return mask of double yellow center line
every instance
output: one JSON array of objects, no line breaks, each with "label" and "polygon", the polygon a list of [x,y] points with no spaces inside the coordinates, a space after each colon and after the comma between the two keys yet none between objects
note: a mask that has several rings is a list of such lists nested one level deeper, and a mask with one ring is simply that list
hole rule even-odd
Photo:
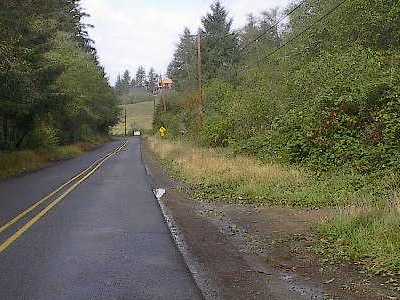
[{"label": "double yellow center line", "polygon": [[18,222],[41,205],[53,197],[62,192],[63,193],[51,202],[37,214],[19,229],[10,237],[0,245],[0,253],[4,252],[5,250],[17,240],[38,221],[42,218],[53,208],[82,183],[95,173],[106,161],[127,147],[128,142],[126,141],[119,147],[104,157],[96,161],[83,171],[75,176],[70,180],[30,207],[22,212],[0,228],[0,234],[2,233]]}]

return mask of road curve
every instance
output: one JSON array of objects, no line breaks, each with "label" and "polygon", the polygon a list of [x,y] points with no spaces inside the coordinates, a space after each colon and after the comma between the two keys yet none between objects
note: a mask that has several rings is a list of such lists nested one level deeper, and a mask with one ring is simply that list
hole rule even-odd
[{"label": "road curve", "polygon": [[[127,149],[112,156],[91,176],[83,182],[4,251],[0,255],[0,299],[30,299],[34,300],[73,299],[200,299],[200,294],[179,252],[173,243],[156,201],[153,196],[141,159],[140,140],[132,138],[129,142]],[[5,181],[0,183],[0,227],[8,221],[86,168],[94,161],[110,152],[119,145],[117,141],[101,148],[80,158],[61,163],[35,173]],[[0,245],[27,220],[0,234]]]}]

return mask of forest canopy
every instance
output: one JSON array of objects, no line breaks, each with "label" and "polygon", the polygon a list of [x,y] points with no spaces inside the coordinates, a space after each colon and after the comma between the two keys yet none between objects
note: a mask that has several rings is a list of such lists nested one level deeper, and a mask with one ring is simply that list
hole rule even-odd
[{"label": "forest canopy", "polygon": [[119,110],[117,101],[101,66],[98,61],[95,48],[87,33],[88,26],[82,20],[87,16],[80,6],[78,0],[61,1],[57,0],[39,0],[37,1],[3,1],[0,5],[0,149],[7,150],[25,148],[46,147],[86,140],[96,135],[107,134],[110,128],[119,120]]}]

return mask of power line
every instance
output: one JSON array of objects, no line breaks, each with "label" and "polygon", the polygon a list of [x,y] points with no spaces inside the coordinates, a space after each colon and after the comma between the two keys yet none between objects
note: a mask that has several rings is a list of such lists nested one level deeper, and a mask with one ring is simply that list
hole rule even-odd
[{"label": "power line", "polygon": [[[301,7],[304,3],[308,1],[309,0],[303,0],[299,3],[286,14],[282,17],[274,24],[272,25],[254,39],[246,44],[241,48],[240,47],[239,51],[243,51],[256,42],[264,36],[272,29],[276,27],[283,21],[286,19]],[[233,30],[233,32],[227,34],[228,36],[231,35],[238,35],[240,31],[241,30]],[[208,33],[204,33],[203,31],[202,36],[207,36],[211,35]],[[196,35],[189,35],[192,37],[197,37],[197,33]]]},{"label": "power line", "polygon": [[[276,49],[272,51],[262,59],[263,60],[267,59],[295,40],[306,32],[329,16],[343,5],[344,3],[348,1],[349,0],[344,0],[339,3],[333,7],[316,21],[294,36]],[[257,61],[259,62],[262,60]]]},{"label": "power line", "polygon": [[[303,30],[288,40],[280,46],[266,55],[262,60],[258,60],[259,63],[263,60],[267,59],[288,45],[294,41],[302,35],[307,31],[309,30],[329,16],[338,9],[346,2],[349,0],[343,0],[333,7],[327,12]],[[268,33],[268,31],[277,26],[285,19],[292,14],[301,7],[304,3],[308,1],[309,0],[303,0],[298,4],[283,17],[277,22],[268,29],[253,40],[240,49],[242,51],[249,47],[249,46],[257,41],[262,37]]]},{"label": "power line", "polygon": [[270,30],[276,27],[283,21],[288,17],[291,15],[301,7],[307,0],[303,0],[292,9],[286,14],[282,17],[274,24],[272,25],[268,28],[262,33],[260,34],[254,39],[243,46],[240,50],[241,51],[243,51],[263,37],[268,34]]}]

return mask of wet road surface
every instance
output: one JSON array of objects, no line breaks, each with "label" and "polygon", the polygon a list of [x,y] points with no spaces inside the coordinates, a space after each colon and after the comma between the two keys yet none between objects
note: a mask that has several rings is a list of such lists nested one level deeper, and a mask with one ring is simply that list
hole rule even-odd
[{"label": "wet road surface", "polygon": [[[0,299],[135,299],[201,299],[200,294],[179,252],[172,241],[167,227],[152,193],[141,159],[140,140],[134,138],[129,140],[127,149],[112,156],[96,171],[32,226],[0,254]],[[4,224],[91,164],[95,160],[116,148],[121,142],[114,142],[80,158],[64,162],[34,173],[0,183],[0,227]],[[0,244],[4,242],[35,216],[36,211],[0,234]]]}]

